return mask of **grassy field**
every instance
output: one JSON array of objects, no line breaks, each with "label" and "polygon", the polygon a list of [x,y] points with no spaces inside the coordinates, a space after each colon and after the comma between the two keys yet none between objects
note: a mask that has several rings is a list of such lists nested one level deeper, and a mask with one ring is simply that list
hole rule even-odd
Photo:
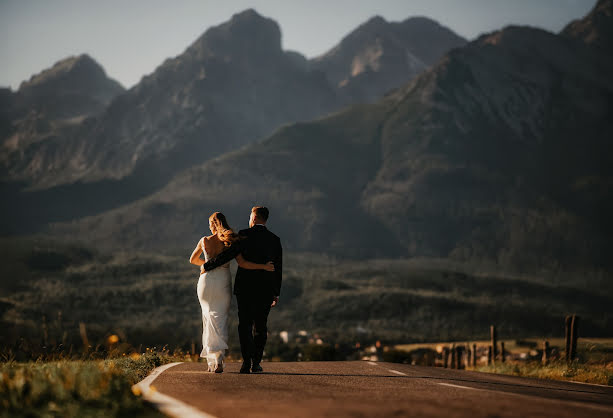
[{"label": "grassy field", "polygon": [[[478,340],[487,339],[490,324],[497,324],[500,338],[511,341],[529,335],[551,338],[563,337],[563,317],[571,312],[582,317],[580,335],[611,337],[613,317],[605,314],[613,303],[612,284],[595,286],[588,275],[549,278],[545,276],[515,277],[440,260],[341,260],[317,254],[294,254],[287,252],[284,262],[284,275],[280,305],[269,316],[269,329],[273,336],[284,330],[294,335],[303,330],[327,343],[365,346],[379,340],[386,344]],[[105,340],[111,335],[118,335],[120,344],[126,344],[142,353],[141,347],[169,347],[191,352],[192,342],[198,352],[202,326],[201,313],[196,294],[198,270],[187,262],[191,246],[183,257],[160,254],[129,253],[102,253],[94,249],[36,239],[0,239],[0,355],[19,361],[35,360],[40,356],[88,353],[104,358],[108,356]],[[230,354],[239,355],[237,332],[230,332]],[[236,330],[236,306],[233,298],[229,329]],[[84,346],[81,328],[86,330],[89,348]]]},{"label": "grassy field", "polygon": [[551,380],[562,380],[578,382],[613,386],[613,362],[601,364],[584,364],[576,362],[569,365],[563,362],[554,362],[544,366],[537,362],[520,362],[515,361],[502,364],[498,362],[494,365],[486,366],[478,366],[472,370],[491,373],[505,374]]},{"label": "grassy field", "polygon": [[[0,239],[0,371],[0,400],[4,416],[160,416],[131,391],[131,385],[145,376],[155,366],[172,360],[172,356],[139,355],[145,347],[161,347],[166,352],[200,350],[201,314],[196,294],[197,268],[187,263],[189,248],[184,255],[103,253],[74,245],[42,240]],[[489,325],[495,323],[510,355],[538,358],[538,350],[545,337],[560,352],[566,314],[575,313],[581,316],[578,362],[569,367],[556,363],[544,368],[534,361],[510,362],[493,368],[479,365],[478,370],[547,378],[558,378],[611,385],[612,339],[580,338],[583,334],[610,338],[613,320],[609,314],[613,299],[610,283],[595,282],[588,276],[545,277],[515,277],[440,260],[341,260],[316,254],[286,254],[281,303],[270,315],[269,326],[272,335],[266,348],[270,359],[296,360],[301,353],[304,360],[343,359],[358,355],[355,349],[358,342],[364,347],[379,340],[386,346],[409,351],[425,348],[436,350],[452,341],[488,344]],[[230,358],[239,356],[237,332],[230,332]],[[229,330],[236,329],[236,307],[233,301]],[[294,338],[287,344],[280,341],[279,332],[285,330]],[[295,337],[305,335],[306,345],[300,346]],[[525,339],[526,334],[540,337]],[[324,344],[310,342],[321,339]]]},{"label": "grassy field", "polygon": [[68,417],[164,417],[155,408],[143,401],[138,393],[133,393],[132,385],[143,379],[152,369],[162,364],[176,360],[171,357],[150,353],[103,360],[70,360],[29,362],[25,363],[10,362],[0,363],[0,417],[62,416]]}]

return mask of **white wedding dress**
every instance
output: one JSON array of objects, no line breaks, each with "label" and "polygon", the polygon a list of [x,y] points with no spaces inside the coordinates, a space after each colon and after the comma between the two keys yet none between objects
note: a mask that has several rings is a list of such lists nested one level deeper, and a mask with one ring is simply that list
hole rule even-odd
[{"label": "white wedding dress", "polygon": [[[231,299],[231,272],[229,267],[229,263],[212,270],[204,273],[200,275],[197,287],[197,292],[202,311],[203,327],[203,333],[202,338],[203,348],[200,356],[207,359],[208,367],[209,371],[223,370],[223,362],[225,350],[228,348],[228,329],[227,325]],[[206,261],[210,258],[207,253],[202,242],[202,248]]]}]

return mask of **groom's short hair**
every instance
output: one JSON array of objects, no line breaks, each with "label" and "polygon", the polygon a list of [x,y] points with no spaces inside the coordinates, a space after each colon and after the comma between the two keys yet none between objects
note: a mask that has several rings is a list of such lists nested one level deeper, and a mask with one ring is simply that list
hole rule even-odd
[{"label": "groom's short hair", "polygon": [[256,217],[260,219],[265,222],[266,222],[269,216],[269,212],[268,208],[261,206],[254,206],[251,211],[255,213]]}]

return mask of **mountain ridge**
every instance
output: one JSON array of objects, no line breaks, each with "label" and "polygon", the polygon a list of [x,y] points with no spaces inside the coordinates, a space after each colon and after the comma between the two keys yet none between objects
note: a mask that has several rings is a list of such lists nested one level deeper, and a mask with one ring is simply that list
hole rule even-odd
[{"label": "mountain ridge", "polygon": [[610,54],[613,53],[613,0],[599,0],[593,8],[585,17],[576,20],[568,24],[561,32],[561,34],[570,38],[578,39],[589,45],[602,49]]},{"label": "mountain ridge", "polygon": [[271,227],[285,239],[284,243],[290,251],[323,251],[347,257],[384,256],[448,258],[470,262],[489,262],[520,273],[582,269],[610,269],[608,234],[613,231],[613,223],[607,219],[613,200],[607,190],[613,165],[610,141],[613,85],[604,69],[613,69],[610,57],[563,36],[532,28],[512,26],[487,35],[447,54],[437,65],[375,104],[350,107],[329,117],[306,123],[297,123],[280,130],[267,139],[188,170],[152,196],[102,215],[52,227],[56,234],[74,236],[85,230],[102,244],[151,250],[192,245],[206,228],[206,213],[221,210],[232,220],[241,219],[253,204],[267,204],[271,209]]},{"label": "mountain ridge", "polygon": [[126,90],[116,81],[108,77],[101,65],[88,55],[83,54],[66,58],[57,62],[51,67],[31,76],[29,80],[22,82],[18,90],[4,89],[2,116],[0,124],[0,164],[11,170],[15,168],[12,162],[27,158],[27,150],[39,144],[70,133],[84,120],[101,112],[117,96]]},{"label": "mountain ridge", "polygon": [[[21,82],[18,91],[23,94],[27,94],[28,91],[35,90],[46,90],[45,92],[51,93],[55,90],[60,89],[73,90],[77,89],[98,88],[90,94],[98,98],[103,102],[108,103],[117,93],[125,90],[117,81],[107,78],[105,71],[94,59],[87,54],[67,57],[57,62],[51,67],[31,76],[29,80]],[[39,91],[33,94],[40,94]]]},{"label": "mountain ridge", "polygon": [[[167,59],[137,84],[116,97],[105,107],[83,117],[71,119],[65,129],[41,136],[38,132],[47,123],[36,114],[22,122],[20,141],[13,142],[13,150],[8,154],[5,148],[0,155],[0,181],[2,197],[15,203],[1,212],[0,230],[19,231],[18,225],[28,225],[27,232],[37,231],[49,221],[62,221],[102,212],[148,195],[163,187],[174,175],[188,167],[268,136],[285,124],[314,119],[338,110],[347,104],[363,101],[358,87],[355,96],[342,98],[338,88],[330,85],[325,73],[312,67],[311,63],[300,53],[282,50],[280,28],[275,21],[249,9],[231,17],[228,21],[208,29],[177,56]],[[386,73],[371,72],[364,79],[354,80],[353,86],[366,85],[373,98],[384,94],[390,86]],[[0,135],[16,123],[10,112],[0,114]],[[402,73],[402,83],[415,75]],[[69,68],[72,61],[68,58],[61,67]],[[12,94],[0,98],[11,101]],[[54,71],[42,72],[50,77]],[[35,76],[33,82],[45,77]],[[96,205],[83,203],[95,201]]]},{"label": "mountain ridge", "polygon": [[374,16],[344,37],[339,43],[326,53],[310,60],[311,67],[325,72],[332,85],[336,85],[344,103],[356,103],[371,102],[379,98],[388,91],[406,82],[432,65],[448,50],[465,45],[466,40],[433,20],[423,17],[411,17],[399,22],[388,22],[380,16]]}]

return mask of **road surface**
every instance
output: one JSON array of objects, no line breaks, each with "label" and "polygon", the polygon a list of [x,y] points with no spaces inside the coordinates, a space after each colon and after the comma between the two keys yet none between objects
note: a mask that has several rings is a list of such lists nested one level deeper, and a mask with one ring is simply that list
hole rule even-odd
[{"label": "road surface", "polygon": [[265,374],[242,375],[238,373],[240,363],[228,363],[223,374],[209,374],[205,363],[182,363],[164,371],[151,383],[157,391],[177,399],[215,417],[385,417],[391,416],[474,417],[613,417],[613,387],[608,387],[556,381],[549,381],[474,372],[386,363],[357,362],[325,362],[263,363]]}]

